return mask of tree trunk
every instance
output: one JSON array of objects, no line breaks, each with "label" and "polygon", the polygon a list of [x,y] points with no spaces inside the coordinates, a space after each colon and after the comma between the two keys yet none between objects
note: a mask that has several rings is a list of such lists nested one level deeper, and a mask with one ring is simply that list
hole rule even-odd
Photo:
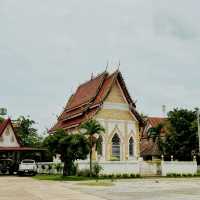
[{"label": "tree trunk", "polygon": [[90,151],[90,177],[92,177],[92,148]]},{"label": "tree trunk", "polygon": [[64,161],[63,174],[63,176],[68,176],[69,172],[68,174],[68,162],[66,161]]}]

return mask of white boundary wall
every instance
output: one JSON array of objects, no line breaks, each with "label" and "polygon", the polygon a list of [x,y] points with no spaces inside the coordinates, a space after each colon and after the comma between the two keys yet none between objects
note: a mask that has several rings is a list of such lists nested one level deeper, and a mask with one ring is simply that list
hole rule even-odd
[{"label": "white boundary wall", "polygon": [[195,161],[190,161],[186,162],[182,161],[169,161],[171,162],[166,161],[162,161],[161,166],[162,177],[163,176],[167,176],[165,175],[174,173],[179,174],[193,174],[193,175],[197,173],[197,162]]},{"label": "white boundary wall", "polygon": [[[99,165],[104,169],[101,172],[101,174],[140,174],[140,165],[138,161],[106,161],[104,162],[99,162]],[[89,169],[89,162],[87,161],[77,161],[79,170]]]},{"label": "white boundary wall", "polygon": [[[147,176],[158,175],[166,176],[168,174],[173,174],[171,173],[180,174],[196,174],[197,172],[197,162],[195,161],[181,162],[183,161],[162,161],[161,164],[157,164],[153,162],[139,161],[102,161],[98,164],[103,167],[101,174],[107,174],[105,175],[116,174],[139,174],[143,176]],[[57,172],[55,168],[56,163],[54,162],[47,163],[43,162],[45,163],[37,163],[38,167],[38,173],[46,173],[59,174],[63,172],[61,171]],[[79,170],[89,169],[89,161],[87,160],[85,161],[77,161],[78,166]],[[52,168],[50,171],[48,168],[49,164],[50,166],[51,164]]]}]

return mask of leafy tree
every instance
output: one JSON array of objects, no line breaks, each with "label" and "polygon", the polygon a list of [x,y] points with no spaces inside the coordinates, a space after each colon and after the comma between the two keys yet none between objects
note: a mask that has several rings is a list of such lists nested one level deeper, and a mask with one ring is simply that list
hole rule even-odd
[{"label": "leafy tree", "polygon": [[98,140],[96,136],[95,138],[96,134],[98,136],[102,134],[102,133],[106,131],[105,130],[104,127],[96,120],[92,119],[90,120],[85,123],[81,125],[81,129],[85,130],[84,131],[84,136],[85,134],[88,138],[89,145],[90,151],[89,149],[90,161],[90,176],[92,176],[92,153],[93,149],[97,143]]},{"label": "leafy tree", "polygon": [[79,134],[67,134],[63,129],[59,130],[54,134],[47,137],[44,141],[44,146],[48,148],[50,152],[54,155],[59,154],[61,155],[61,159],[64,164],[63,171],[63,176],[67,176],[73,174],[74,165],[74,161],[80,159],[86,159],[89,152],[89,148],[87,139],[83,135]]},{"label": "leafy tree", "polygon": [[198,140],[197,127],[196,110],[192,111],[192,110],[183,109],[179,109],[177,108],[172,111],[168,113],[168,117],[167,134],[166,138],[164,142],[163,147],[164,154],[169,156],[173,155],[175,159],[182,160],[192,160],[192,152],[197,154],[198,150]]},{"label": "leafy tree", "polygon": [[154,127],[150,128],[148,131],[148,137],[151,138],[152,138],[153,142],[157,144],[160,151],[163,152],[163,140],[164,140],[162,136],[161,135],[161,134],[165,127],[165,124],[163,123],[158,124],[156,127]]},{"label": "leafy tree", "polygon": [[4,120],[4,118],[0,116],[0,122],[1,124]]},{"label": "leafy tree", "polygon": [[24,116],[20,116],[17,120],[17,124],[16,131],[20,139],[22,146],[33,147],[38,147],[40,146],[42,141],[42,137],[39,136],[37,132],[37,129],[33,128],[34,124],[35,126],[35,121],[31,120],[29,117],[25,118]]}]

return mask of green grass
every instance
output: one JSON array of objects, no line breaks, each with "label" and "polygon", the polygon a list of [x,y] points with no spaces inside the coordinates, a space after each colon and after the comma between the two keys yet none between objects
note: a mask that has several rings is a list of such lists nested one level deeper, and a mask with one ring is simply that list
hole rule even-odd
[{"label": "green grass", "polygon": [[87,186],[104,186],[102,187],[113,186],[114,184],[114,183],[110,181],[90,181],[88,182],[78,183],[78,185]]},{"label": "green grass", "polygon": [[88,177],[71,176],[64,177],[61,175],[38,175],[34,177],[33,178],[37,180],[41,180],[56,181],[81,181],[94,180],[94,178]]}]

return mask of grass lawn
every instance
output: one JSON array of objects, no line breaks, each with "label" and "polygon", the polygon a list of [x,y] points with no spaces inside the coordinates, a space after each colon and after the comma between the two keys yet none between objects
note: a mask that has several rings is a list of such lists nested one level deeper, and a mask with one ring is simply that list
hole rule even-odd
[{"label": "grass lawn", "polygon": [[108,186],[112,186],[115,184],[109,180],[100,180],[98,181],[90,181],[86,182],[78,183],[78,185],[87,186],[102,186],[107,187]]},{"label": "grass lawn", "polygon": [[94,180],[94,178],[88,177],[71,176],[69,176],[63,177],[62,175],[37,175],[33,177],[34,179],[38,180],[42,180],[57,181],[81,181]]}]

